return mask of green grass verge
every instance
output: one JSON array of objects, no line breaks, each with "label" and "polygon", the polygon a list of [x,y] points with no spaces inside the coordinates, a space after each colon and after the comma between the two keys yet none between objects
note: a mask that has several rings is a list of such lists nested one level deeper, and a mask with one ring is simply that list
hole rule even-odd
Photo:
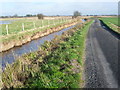
[{"label": "green grass verge", "polygon": [[118,17],[105,17],[107,18],[102,18],[100,19],[106,22],[112,23],[118,26],[120,26],[118,23]]},{"label": "green grass verge", "polygon": [[107,17],[105,18],[100,18],[100,20],[101,20],[109,27],[116,32],[120,33],[120,31],[118,27],[120,27],[119,23],[118,22],[118,17]]},{"label": "green grass verge", "polygon": [[[66,32],[61,36],[57,36],[55,39],[50,42],[48,42],[44,43],[38,52],[34,52],[27,55],[25,55],[14,63],[15,64],[9,65],[8,65],[3,73],[3,77],[2,79],[4,87],[5,88],[15,87],[28,88],[26,87],[33,88],[81,88],[80,83],[82,83],[81,76],[82,78],[82,74],[83,62],[82,58],[84,53],[85,44],[85,40],[87,32],[92,22],[88,22],[81,29],[81,25],[78,25],[74,28]],[[75,30],[78,29],[77,31]]]}]

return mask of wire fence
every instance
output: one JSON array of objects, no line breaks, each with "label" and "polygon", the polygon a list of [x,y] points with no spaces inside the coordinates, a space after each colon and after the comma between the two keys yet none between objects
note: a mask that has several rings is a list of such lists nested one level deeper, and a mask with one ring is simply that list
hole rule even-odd
[{"label": "wire fence", "polygon": [[41,28],[45,28],[51,26],[55,26],[59,24],[67,23],[72,21],[74,20],[70,19],[62,18],[64,19],[60,19],[46,20],[42,20],[36,21],[30,22],[32,21],[28,22],[24,22],[17,24],[17,23],[13,25],[14,24],[9,24],[3,25],[2,30],[2,36],[6,35],[15,34],[23,31],[30,30],[34,30],[39,28],[43,29]]}]

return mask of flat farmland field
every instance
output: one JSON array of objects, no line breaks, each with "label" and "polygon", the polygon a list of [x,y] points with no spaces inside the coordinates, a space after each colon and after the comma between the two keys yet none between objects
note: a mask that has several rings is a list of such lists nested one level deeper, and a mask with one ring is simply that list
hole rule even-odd
[{"label": "flat farmland field", "polygon": [[51,26],[52,25],[56,25],[62,23],[64,23],[69,20],[61,19],[46,19],[42,20],[34,19],[17,19],[13,20],[5,20],[1,22],[5,22],[6,21],[11,23],[7,24],[2,24],[1,23],[0,28],[2,28],[2,33],[0,33],[0,35],[7,35],[7,29],[5,28],[8,28],[8,34],[17,34],[19,32],[28,30],[37,28],[41,27],[41,28],[45,27],[49,25]]},{"label": "flat farmland field", "polygon": [[118,22],[118,17],[103,17],[105,18],[100,18],[103,22],[113,30],[119,33],[120,33],[120,27],[119,29],[120,25]]},{"label": "flat farmland field", "polygon": [[118,23],[118,17],[105,17],[107,18],[102,18],[102,20],[116,25],[119,26],[120,26]]}]

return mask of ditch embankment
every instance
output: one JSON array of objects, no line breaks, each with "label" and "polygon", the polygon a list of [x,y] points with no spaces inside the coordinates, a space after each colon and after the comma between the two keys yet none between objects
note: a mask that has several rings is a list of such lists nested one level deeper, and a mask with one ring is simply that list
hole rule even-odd
[{"label": "ditch embankment", "polygon": [[22,35],[15,36],[15,38],[13,35],[12,39],[7,41],[5,40],[2,42],[0,44],[1,45],[0,52],[6,51],[14,47],[21,46],[24,44],[29,42],[35,39],[48,35],[54,32],[60,31],[61,29],[69,27],[76,24],[77,22],[78,21],[66,24],[60,25],[56,27],[54,27],[41,31],[41,30],[31,34],[32,33],[25,31],[27,32],[22,33],[24,32],[21,33]]},{"label": "ditch embankment", "polygon": [[32,41],[25,44],[19,47],[15,47],[5,52],[2,52],[2,56],[0,53],[0,58],[2,58],[2,66],[3,70],[4,68],[8,62],[9,65],[10,64],[12,63],[17,59],[23,55],[26,54],[37,51],[38,49],[39,51],[39,47],[43,45],[41,44],[44,44],[44,42],[49,41],[50,41],[56,37],[57,36],[63,35],[61,34],[64,33],[66,31],[70,30],[70,29],[75,27],[77,25],[73,25],[73,26],[68,27],[56,32],[50,34],[46,36],[33,40]]},{"label": "ditch embankment", "polygon": [[84,47],[85,40],[88,30],[88,29],[92,22],[88,21],[86,23],[77,25],[73,28],[68,31],[65,32],[60,36],[55,37],[51,42],[46,42],[41,46],[39,50],[35,52],[31,52],[30,54],[24,55],[17,60],[12,64],[8,64],[2,74],[3,89],[10,88],[81,88],[80,83],[83,83],[82,79],[81,81],[82,76],[83,60],[82,58],[83,56],[85,45]]}]

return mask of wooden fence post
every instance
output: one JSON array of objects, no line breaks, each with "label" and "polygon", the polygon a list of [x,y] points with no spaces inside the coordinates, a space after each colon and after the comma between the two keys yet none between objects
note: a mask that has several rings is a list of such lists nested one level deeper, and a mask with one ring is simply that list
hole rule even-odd
[{"label": "wooden fence post", "polygon": [[24,32],[24,23],[22,23],[22,29]]},{"label": "wooden fence post", "polygon": [[53,23],[55,26],[55,19],[53,19]]},{"label": "wooden fence post", "polygon": [[43,27],[43,19],[41,22],[41,27]]},{"label": "wooden fence post", "polygon": [[63,22],[65,22],[65,18],[63,18]]},{"label": "wooden fence post", "polygon": [[65,22],[67,22],[67,18],[65,18]]},{"label": "wooden fence post", "polygon": [[50,23],[48,18],[48,26],[50,26]]},{"label": "wooden fence post", "polygon": [[53,25],[55,25],[55,22],[53,18]]},{"label": "wooden fence post", "polygon": [[71,22],[70,18],[69,21],[70,22]]},{"label": "wooden fence post", "polygon": [[60,19],[58,19],[58,25],[60,23]]},{"label": "wooden fence post", "polygon": [[9,34],[8,31],[8,25],[6,25],[7,36]]},{"label": "wooden fence post", "polygon": [[34,21],[33,24],[34,28],[36,28],[35,23]]},{"label": "wooden fence post", "polygon": [[63,20],[62,19],[61,17],[61,24]]}]

